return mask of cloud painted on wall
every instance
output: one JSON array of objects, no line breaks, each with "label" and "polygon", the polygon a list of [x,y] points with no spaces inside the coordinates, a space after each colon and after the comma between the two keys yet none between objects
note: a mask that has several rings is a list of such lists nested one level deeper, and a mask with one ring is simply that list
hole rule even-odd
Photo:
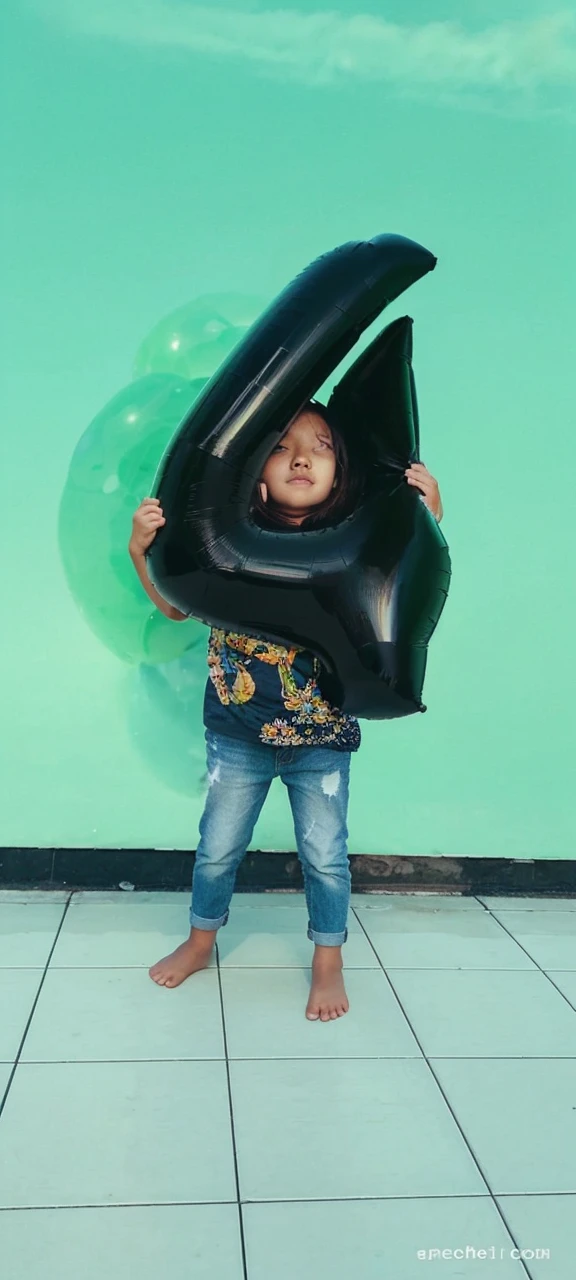
[{"label": "cloud painted on wall", "polygon": [[573,93],[576,78],[576,13],[564,10],[518,21],[502,20],[472,32],[453,20],[398,24],[372,14],[345,14],[333,9],[306,12],[288,8],[230,8],[218,5],[198,5],[180,0],[97,0],[93,5],[81,0],[30,0],[30,7],[44,17],[86,37],[105,39],[141,47],[172,48],[195,55],[247,64],[262,77],[295,81],[310,87],[342,86],[348,83],[379,83],[401,96],[472,105],[485,109],[517,108],[521,104],[533,111],[564,110],[568,103],[550,106],[550,91]]}]

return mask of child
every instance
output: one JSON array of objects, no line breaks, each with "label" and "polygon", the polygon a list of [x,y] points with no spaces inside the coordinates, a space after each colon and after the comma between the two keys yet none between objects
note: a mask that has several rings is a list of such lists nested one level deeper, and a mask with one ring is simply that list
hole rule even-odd
[{"label": "child", "polygon": [[[208,645],[209,676],[203,704],[209,785],[193,872],[189,936],[176,950],[152,966],[148,974],[160,985],[174,987],[208,964],[218,929],[227,923],[237,868],[245,853],[272,780],[278,775],[288,788],[309,916],[307,935],[315,944],[307,1019],[327,1021],[347,1013],[349,1006],[342,975],[342,946],[349,934],[346,927],[351,881],[347,851],[347,809],[351,753],[358,749],[361,739],[359,721],[325,702],[318,687],[319,659],[307,650],[271,643],[260,637],[211,627]],[[354,509],[360,482],[350,466],[344,441],[320,402],[308,401],[268,456],[254,495],[251,516],[262,527],[298,530],[337,520]],[[129,550],[142,584],[159,609],[176,622],[188,618],[161,597],[148,578],[144,553],[165,520],[158,499],[145,498],[135,513]],[[407,482],[418,485],[427,505],[439,521],[443,511],[437,482],[420,462],[406,469]]]}]

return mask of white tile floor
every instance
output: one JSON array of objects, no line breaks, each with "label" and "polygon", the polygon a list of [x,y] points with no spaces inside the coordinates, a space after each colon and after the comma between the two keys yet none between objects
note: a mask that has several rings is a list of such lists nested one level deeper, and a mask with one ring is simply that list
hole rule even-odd
[{"label": "white tile floor", "polygon": [[[353,895],[344,958],[350,1012],[329,1023],[305,1019],[313,947],[306,935],[307,914],[303,894],[237,894],[210,966],[173,990],[156,986],[147,968],[188,934],[189,893],[1,892],[0,900],[0,1273],[3,1280],[159,1280],[294,1280],[295,1274],[334,1280],[414,1280],[432,1249],[441,1253],[429,1266],[445,1280],[475,1275],[483,1262],[491,1279],[571,1280],[576,1273],[576,899],[464,898],[417,894]],[[487,1250],[487,1257],[458,1257],[465,1250]]]}]

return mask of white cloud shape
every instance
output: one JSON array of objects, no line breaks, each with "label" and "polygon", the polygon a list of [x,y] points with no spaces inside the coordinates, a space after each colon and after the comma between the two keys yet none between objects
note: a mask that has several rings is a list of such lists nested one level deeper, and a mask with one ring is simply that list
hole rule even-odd
[{"label": "white cloud shape", "polygon": [[370,14],[347,15],[331,9],[307,12],[286,8],[237,9],[188,3],[184,0],[54,0],[30,0],[37,13],[87,37],[98,37],[138,46],[171,47],[193,54],[250,63],[262,76],[299,81],[310,86],[376,82],[405,95],[437,98],[440,94],[459,95],[494,93],[532,97],[535,92],[551,88],[564,90],[576,84],[576,13],[566,10],[520,21],[503,20],[472,33],[456,22],[432,21],[419,24],[398,24]]}]

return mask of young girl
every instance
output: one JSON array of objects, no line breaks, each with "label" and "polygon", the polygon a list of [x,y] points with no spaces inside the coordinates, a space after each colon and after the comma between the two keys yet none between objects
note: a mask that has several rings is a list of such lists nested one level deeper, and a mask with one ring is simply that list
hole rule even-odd
[{"label": "young girl", "polygon": [[[237,869],[244,856],[272,780],[279,775],[288,789],[309,917],[307,935],[315,945],[306,1018],[327,1021],[347,1013],[349,1006],[343,980],[341,947],[348,937],[347,922],[351,880],[347,851],[347,810],[351,753],[357,751],[361,740],[359,721],[324,701],[317,683],[320,660],[308,650],[271,643],[262,638],[212,626],[208,643],[208,677],[203,705],[209,785],[193,872],[189,936],[176,950],[149,968],[150,977],[161,986],[173,987],[208,965],[218,929],[227,923]],[[334,522],[354,509],[361,485],[350,465],[344,441],[321,403],[310,400],[299,412],[266,461],[253,498],[252,517],[260,526],[291,531]],[[144,553],[165,520],[158,499],[145,498],[135,513],[129,550],[142,584],[159,609],[176,622],[188,618],[159,595],[148,577]],[[419,487],[428,508],[440,521],[442,508],[438,485],[422,463],[415,463],[405,471],[408,482]]]}]

